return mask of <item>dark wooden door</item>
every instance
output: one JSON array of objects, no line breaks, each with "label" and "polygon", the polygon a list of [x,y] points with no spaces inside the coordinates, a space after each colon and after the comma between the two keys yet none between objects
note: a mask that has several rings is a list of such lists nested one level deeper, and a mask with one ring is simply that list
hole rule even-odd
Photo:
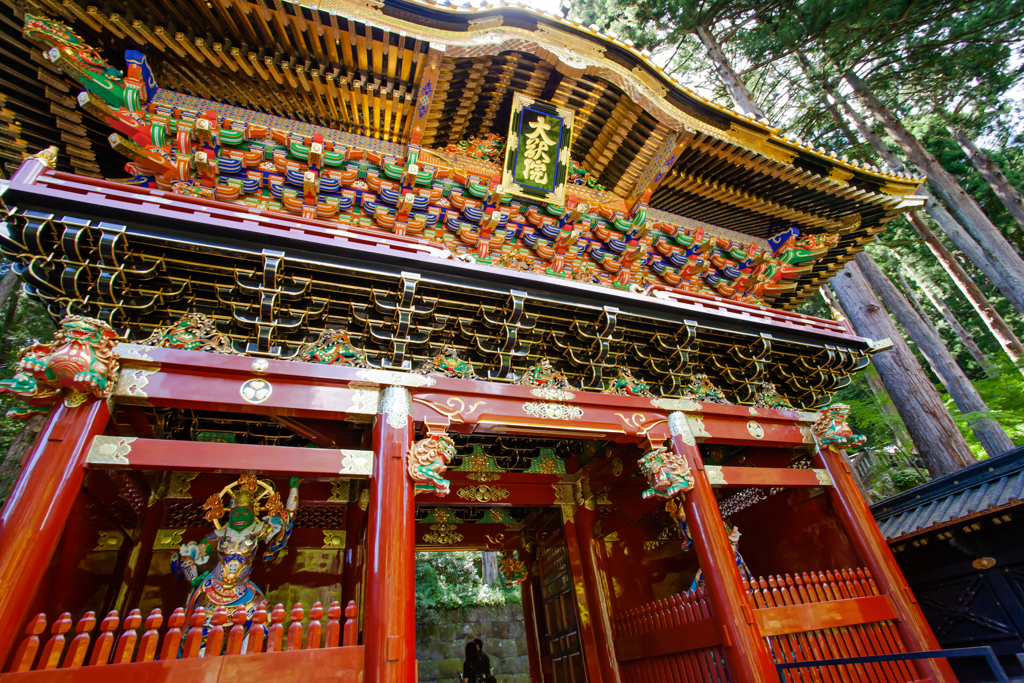
[{"label": "dark wooden door", "polygon": [[553,683],[582,683],[586,681],[584,661],[581,646],[569,558],[563,531],[559,529],[547,538],[540,547],[538,554],[541,587],[547,633],[546,644],[542,642],[542,655],[549,660]]}]

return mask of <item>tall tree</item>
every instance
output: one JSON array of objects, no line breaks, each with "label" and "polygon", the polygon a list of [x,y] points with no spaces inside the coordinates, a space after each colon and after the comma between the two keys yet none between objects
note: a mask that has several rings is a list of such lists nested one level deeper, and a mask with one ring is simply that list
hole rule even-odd
[{"label": "tall tree", "polygon": [[[857,256],[856,262],[873,290],[888,307],[900,324],[916,344],[962,413],[989,413],[989,408],[954,359],[929,321],[921,317],[903,294],[898,290],[870,256],[862,254]],[[1014,444],[997,421],[988,417],[972,419],[970,427],[990,457],[1014,448]]]},{"label": "tall tree", "polygon": [[938,393],[869,284],[860,267],[860,263],[869,259],[865,254],[860,254],[832,279],[830,283],[858,334],[877,340],[888,338],[893,342],[893,349],[874,355],[872,361],[933,479],[943,476],[975,462],[975,458]]},{"label": "tall tree", "polygon": [[1024,229],[1024,200],[1018,190],[1009,180],[996,163],[965,134],[962,129],[953,124],[949,124],[947,128],[954,139],[981,175],[988,183],[996,196],[1003,204],[1020,227]]}]

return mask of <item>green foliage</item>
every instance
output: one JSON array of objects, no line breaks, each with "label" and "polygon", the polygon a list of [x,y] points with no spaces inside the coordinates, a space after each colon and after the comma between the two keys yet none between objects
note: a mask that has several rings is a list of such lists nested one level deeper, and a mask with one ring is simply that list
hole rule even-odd
[{"label": "green foliage", "polygon": [[904,468],[891,471],[890,476],[894,485],[899,491],[903,491],[925,483],[927,480],[923,474],[917,470],[912,468]]},{"label": "green foliage", "polygon": [[416,606],[417,620],[430,620],[439,614],[454,609],[485,605],[498,605],[521,602],[521,592],[518,585],[508,589],[498,586],[487,586],[482,579],[482,559],[480,551],[452,551],[448,552],[416,552]]},{"label": "green foliage", "polygon": [[[0,310],[0,377],[7,378],[14,376],[20,350],[38,342],[45,342],[50,340],[56,328],[42,305],[20,294],[20,283]],[[6,417],[6,412],[19,402],[7,395],[0,395],[0,456],[6,453],[12,440],[21,430],[23,423]],[[6,275],[10,267],[9,263],[0,263],[0,277]],[[6,490],[2,485],[0,490]]]}]

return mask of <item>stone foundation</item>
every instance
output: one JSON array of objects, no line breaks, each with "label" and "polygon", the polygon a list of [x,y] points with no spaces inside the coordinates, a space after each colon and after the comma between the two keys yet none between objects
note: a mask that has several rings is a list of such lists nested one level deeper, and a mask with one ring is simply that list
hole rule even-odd
[{"label": "stone foundation", "polygon": [[418,622],[416,632],[416,656],[418,661],[420,683],[453,683],[462,672],[466,641],[479,637],[484,641],[484,651],[489,657],[498,683],[530,683],[526,638],[521,604],[510,604],[502,606],[490,606],[474,607],[442,613],[430,622]]}]

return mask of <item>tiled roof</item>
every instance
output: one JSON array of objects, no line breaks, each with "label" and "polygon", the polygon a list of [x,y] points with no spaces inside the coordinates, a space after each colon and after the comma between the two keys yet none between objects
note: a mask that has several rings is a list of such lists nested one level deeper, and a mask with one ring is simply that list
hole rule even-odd
[{"label": "tiled roof", "polygon": [[1021,447],[928,483],[874,505],[871,510],[886,540],[891,541],[916,535],[922,532],[993,511],[1021,504],[1024,493],[1024,447]]}]

